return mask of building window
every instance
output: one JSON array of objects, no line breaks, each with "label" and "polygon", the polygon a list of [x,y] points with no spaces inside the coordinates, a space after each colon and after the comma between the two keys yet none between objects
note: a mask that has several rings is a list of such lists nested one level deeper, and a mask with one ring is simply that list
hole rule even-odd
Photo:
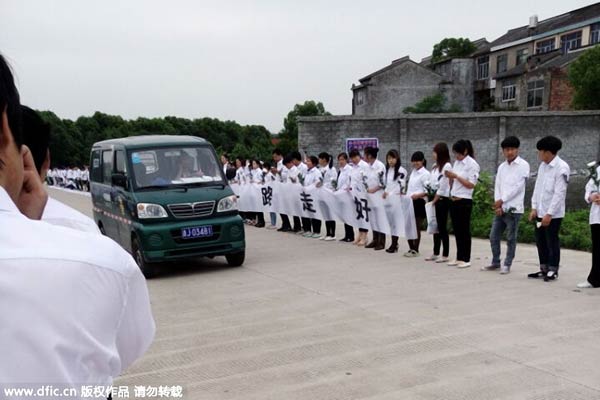
[{"label": "building window", "polygon": [[507,69],[507,64],[508,58],[507,54],[502,54],[497,57],[497,71],[495,72],[500,73],[505,72]]},{"label": "building window", "polygon": [[477,73],[477,79],[480,80],[484,80],[489,78],[489,56],[478,57],[477,64],[478,68]]},{"label": "building window", "polygon": [[529,49],[525,48],[517,51],[517,56],[516,65],[518,65],[522,64],[526,62],[529,54]]},{"label": "building window", "polygon": [[357,92],[357,96],[356,103],[358,106],[363,105],[365,101],[365,94],[363,90],[361,90]]},{"label": "building window", "polygon": [[544,80],[537,80],[528,83],[528,87],[527,106],[529,108],[538,108],[543,105],[544,89]]},{"label": "building window", "polygon": [[582,39],[582,31],[577,31],[579,32],[575,32],[561,36],[561,48],[563,53],[567,53],[570,50],[576,49],[581,47]]},{"label": "building window", "polygon": [[537,43],[536,46],[536,52],[537,54],[541,54],[549,52],[554,50],[555,46],[555,39],[553,38],[551,39],[545,40]]},{"label": "building window", "polygon": [[507,102],[514,101],[516,98],[516,86],[514,81],[510,80],[508,81],[503,82],[502,89],[502,102]]},{"label": "building window", "polygon": [[591,25],[590,42],[590,44],[595,44],[600,43],[600,23],[596,23],[596,24]]},{"label": "building window", "polygon": [[102,175],[104,184],[111,185],[112,175],[112,167],[113,163],[112,162],[113,154],[112,150],[107,150],[102,152]]}]

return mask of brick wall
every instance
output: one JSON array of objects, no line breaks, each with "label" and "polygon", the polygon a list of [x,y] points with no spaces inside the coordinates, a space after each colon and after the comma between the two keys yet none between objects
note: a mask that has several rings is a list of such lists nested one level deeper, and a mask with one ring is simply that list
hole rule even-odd
[{"label": "brick wall", "polygon": [[558,69],[552,71],[551,76],[552,76],[551,83],[549,103],[549,110],[554,111],[563,111],[572,110],[572,102],[574,94],[574,89],[571,85],[568,78],[568,72],[566,69],[562,70]]},{"label": "brick wall", "polygon": [[[498,164],[502,161],[500,143],[507,136],[515,135],[521,139],[521,156],[531,164],[532,171],[536,171],[539,164],[535,144],[542,136],[555,135],[563,140],[563,149],[559,155],[571,166],[572,171],[582,171],[588,162],[600,159],[600,111],[580,112],[521,112],[445,114],[427,115],[404,115],[400,118],[379,118],[352,116],[305,117],[299,119],[299,147],[311,154],[317,154],[323,150],[335,155],[345,150],[345,139],[353,137],[378,137],[380,142],[380,160],[384,158],[389,149],[399,149],[403,165],[408,166],[411,154],[415,151],[423,151],[429,161],[433,146],[442,140],[451,146],[458,139],[470,139],[474,146],[476,158],[484,171],[494,174]],[[584,176],[582,172],[577,176],[573,176],[568,195],[568,204],[570,209],[586,207],[583,198]]]}]

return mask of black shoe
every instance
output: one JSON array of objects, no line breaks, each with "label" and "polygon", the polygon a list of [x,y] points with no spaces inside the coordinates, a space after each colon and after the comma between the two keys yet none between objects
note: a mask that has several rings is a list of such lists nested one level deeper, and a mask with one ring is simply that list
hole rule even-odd
[{"label": "black shoe", "polygon": [[551,281],[559,279],[558,278],[558,272],[553,271],[549,271],[544,277],[544,281],[547,282]]},{"label": "black shoe", "polygon": [[365,248],[370,249],[375,248],[377,245],[375,241],[373,241],[371,242],[365,246]]},{"label": "black shoe", "polygon": [[528,278],[536,279],[540,279],[545,277],[546,275],[547,274],[542,271],[541,270],[535,273],[528,274]]},{"label": "black shoe", "polygon": [[257,228],[263,228],[265,227],[265,223],[258,223],[254,226]]},{"label": "black shoe", "polygon": [[348,243],[353,242],[354,242],[354,238],[344,238],[340,240],[340,241]]},{"label": "black shoe", "polygon": [[398,251],[398,246],[396,245],[391,245],[387,250],[386,248],[386,252],[389,253],[397,253]]},{"label": "black shoe", "polygon": [[284,233],[292,231],[291,228],[283,227],[278,229],[277,228],[277,232],[284,232]]}]

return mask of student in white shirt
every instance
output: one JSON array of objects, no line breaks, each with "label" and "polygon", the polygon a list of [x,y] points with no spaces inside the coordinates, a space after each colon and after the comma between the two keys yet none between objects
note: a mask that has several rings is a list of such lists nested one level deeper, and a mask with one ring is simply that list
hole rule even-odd
[{"label": "student in white shirt", "polygon": [[[383,190],[382,180],[385,174],[386,169],[384,164],[377,159],[379,148],[368,147],[364,149],[365,159],[369,166],[367,170],[367,185],[368,187],[367,192],[373,194]],[[385,245],[386,235],[380,232],[373,231],[373,238],[372,242],[366,245],[365,248],[371,248],[377,251],[385,249]]]},{"label": "student in white shirt", "polygon": [[[519,223],[524,211],[524,200],[527,180],[530,174],[529,164],[519,156],[520,141],[517,137],[511,136],[504,139],[501,144],[503,154],[506,160],[499,167],[495,178],[494,205],[495,216],[490,233],[490,241],[492,253],[492,261],[490,265],[481,268],[487,271],[499,269],[501,274],[509,274],[516,250]],[[507,252],[504,262],[501,268],[501,237],[506,230],[507,240]]]},{"label": "student in white shirt", "polygon": [[452,150],[456,159],[452,171],[446,171],[445,175],[452,180],[450,213],[456,241],[457,253],[456,259],[448,263],[449,266],[456,266],[459,268],[466,268],[472,266],[470,261],[472,240],[471,235],[471,225],[472,201],[473,191],[478,180],[480,169],[479,164],[475,161],[473,148],[471,142],[467,140],[460,140],[453,144]]},{"label": "student in white shirt", "polygon": [[529,217],[530,221],[536,221],[535,235],[540,266],[540,271],[528,275],[529,278],[542,278],[547,282],[557,279],[560,262],[560,251],[559,230],[565,214],[565,207],[567,190],[570,174],[570,166],[557,155],[562,147],[561,140],[553,136],[546,136],[538,141],[536,145],[540,164],[532,197],[532,209]]},{"label": "student in white shirt", "polygon": [[450,160],[449,150],[446,143],[440,142],[434,146],[432,154],[435,163],[430,174],[430,185],[436,189],[436,193],[432,202],[435,208],[436,219],[438,227],[438,232],[433,235],[434,243],[433,254],[425,259],[425,261],[434,261],[437,263],[447,263],[449,254],[449,236],[447,226],[449,212],[451,200],[450,199],[450,180],[445,174],[446,171],[451,171],[452,167]]},{"label": "student in white shirt", "polygon": [[[323,183],[324,187],[330,190],[334,190],[332,183],[334,181],[337,179],[337,172],[333,164],[333,156],[325,152],[323,152],[318,155],[319,168],[322,175]],[[326,233],[321,239],[327,241],[331,241],[335,240],[336,224],[335,220],[331,220],[329,221],[325,221]]]},{"label": "student in white shirt", "polygon": [[600,287],[600,163],[596,163],[596,177],[590,179],[586,185],[585,192],[585,201],[591,205],[589,221],[591,230],[592,242],[592,267],[590,272],[586,281],[578,284],[577,287],[582,288],[596,288]]},{"label": "student in white shirt", "polygon": [[[337,156],[338,164],[339,169],[337,175],[337,191],[350,191],[351,185],[351,181],[352,167],[349,165],[348,160],[349,158],[347,153],[343,152]],[[354,242],[355,238],[354,231],[353,227],[345,223],[344,225],[345,235],[340,241],[349,243]]]},{"label": "student in white shirt", "polygon": [[[264,184],[265,178],[265,174],[263,171],[259,160],[255,159],[256,160],[252,160],[251,167],[251,182],[260,185]],[[251,219],[254,222],[250,224],[258,228],[262,228],[265,227],[265,221],[263,212],[253,212]]]},{"label": "student in white shirt", "polygon": [[[274,182],[278,178],[276,178],[278,173],[276,168],[277,167],[266,161],[263,165],[263,171],[265,174],[265,184],[269,184]],[[277,224],[277,216],[275,212],[270,212],[270,225],[265,229],[272,230],[277,229],[276,222]]]},{"label": "student in white shirt", "polygon": [[[294,184],[298,184],[298,168],[294,164],[291,155],[289,155],[284,158],[283,162],[283,166],[281,174],[282,182],[284,183],[289,182]],[[301,220],[299,216],[293,216],[293,227],[291,226],[290,221],[288,215],[282,214],[282,227],[277,231],[285,232],[289,232],[299,234],[304,234],[301,224]]]},{"label": "student in white shirt", "polygon": [[[241,185],[247,183],[247,177],[245,171],[246,160],[242,157],[236,157],[235,160],[236,174],[232,182]],[[248,224],[252,221],[250,219],[251,213],[243,211],[239,211],[239,216],[243,219],[244,223]]]},{"label": "student in white shirt", "polygon": [[413,168],[408,183],[406,195],[412,198],[415,217],[415,221],[417,229],[417,239],[408,240],[409,251],[404,254],[405,257],[415,257],[419,256],[419,249],[421,237],[421,230],[426,217],[425,206],[427,193],[426,186],[429,184],[430,174],[426,167],[426,160],[423,152],[417,150],[411,157],[411,161]]},{"label": "student in white shirt", "polygon": [[[368,174],[369,164],[361,158],[359,151],[355,149],[350,151],[349,156],[352,162],[351,183],[351,190],[357,192],[361,192],[365,190],[364,185],[364,180]],[[367,242],[368,229],[359,228],[359,235],[353,243],[358,246],[365,246]]]},{"label": "student in white shirt", "polygon": [[2,165],[0,172],[0,327],[0,393],[18,383],[21,388],[37,388],[44,381],[58,387],[111,385],[114,379],[144,353],[151,343],[155,330],[145,280],[131,256],[113,241],[105,237],[53,225],[39,221],[48,198],[30,152],[22,143],[21,112],[18,95],[9,67],[0,55],[0,158]]},{"label": "student in white shirt", "polygon": [[[407,172],[405,168],[401,166],[401,162],[398,150],[392,149],[386,155],[385,189],[383,195],[384,199],[392,195],[400,195],[406,186]],[[388,253],[396,253],[398,250],[398,236],[391,235],[391,246],[385,251]]]},{"label": "student in white shirt", "polygon": [[[316,185],[319,183],[322,176],[318,166],[318,158],[315,156],[311,156],[306,159],[307,172],[304,181],[304,186],[307,187],[312,185]],[[321,220],[314,218],[309,218],[303,217],[302,222],[303,228],[305,232],[304,237],[318,239],[321,237]]]}]

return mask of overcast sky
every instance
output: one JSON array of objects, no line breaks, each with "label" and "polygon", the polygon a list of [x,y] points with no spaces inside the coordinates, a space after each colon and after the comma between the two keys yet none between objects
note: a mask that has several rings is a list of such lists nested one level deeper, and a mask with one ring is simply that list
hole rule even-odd
[{"label": "overcast sky", "polygon": [[184,1],[111,0],[96,1],[74,0],[0,0],[0,50],[9,60],[17,77],[23,103],[38,109],[50,109],[61,117],[74,119],[81,115],[91,115],[96,110],[129,118],[173,115],[190,118],[211,117],[234,120],[242,124],[262,124],[275,133],[282,128],[283,118],[296,103],[311,99],[323,102],[327,110],[335,114],[351,114],[351,84],[405,54],[417,61],[430,54],[433,44],[446,37],[467,37],[473,40],[483,37],[493,40],[511,28],[526,25],[530,16],[536,13],[541,20],[594,2],[577,0],[547,0],[361,1],[346,0]]}]

